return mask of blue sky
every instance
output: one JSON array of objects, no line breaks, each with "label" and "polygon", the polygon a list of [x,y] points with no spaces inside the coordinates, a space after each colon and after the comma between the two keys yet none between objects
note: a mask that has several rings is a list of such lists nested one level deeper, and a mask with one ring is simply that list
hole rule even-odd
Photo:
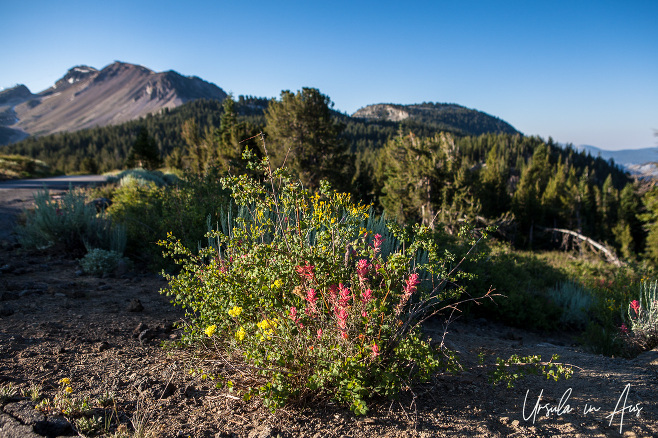
[{"label": "blue sky", "polygon": [[75,65],[86,64],[100,69],[116,60],[139,64],[156,71],[173,70],[213,82],[232,94],[276,98],[282,89],[297,90],[305,86],[317,87],[334,101],[336,109],[349,114],[371,103],[419,103],[424,101],[457,103],[504,119],[526,135],[538,135],[565,143],[588,144],[609,150],[652,147],[658,144],[658,51],[658,1],[468,1],[284,1],[141,1],[6,1],[0,1],[0,88],[23,83],[35,93],[46,89]]}]

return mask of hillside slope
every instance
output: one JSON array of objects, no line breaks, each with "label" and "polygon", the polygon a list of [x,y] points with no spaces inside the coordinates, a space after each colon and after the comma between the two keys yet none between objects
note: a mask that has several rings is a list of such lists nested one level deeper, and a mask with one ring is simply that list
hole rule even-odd
[{"label": "hillside slope", "polygon": [[4,128],[0,134],[0,144],[6,144],[26,135],[43,135],[66,131],[72,131],[99,126],[116,125],[158,112],[165,108],[174,108],[187,102],[201,98],[223,100],[227,95],[222,89],[197,77],[185,77],[173,71],[156,73],[142,66],[120,62],[116,62],[100,70],[85,66],[74,67],[52,87],[37,94],[32,94],[23,84],[0,93],[0,127]]},{"label": "hillside slope", "polygon": [[487,133],[502,133],[513,134],[520,133],[508,123],[498,118],[477,110],[467,108],[456,104],[434,103],[426,103],[409,105],[389,104],[381,104],[369,105],[356,111],[352,117],[365,119],[371,121],[390,121],[394,122],[413,121],[428,125],[432,125],[438,128],[453,131],[459,131],[463,134],[470,135],[479,135]]}]

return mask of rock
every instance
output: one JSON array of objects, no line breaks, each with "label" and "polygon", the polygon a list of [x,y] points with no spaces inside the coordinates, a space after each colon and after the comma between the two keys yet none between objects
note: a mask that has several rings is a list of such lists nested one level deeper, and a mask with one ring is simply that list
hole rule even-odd
[{"label": "rock", "polygon": [[110,290],[113,288],[109,285],[101,285],[96,289],[99,291],[105,291]]},{"label": "rock", "polygon": [[64,417],[56,416],[54,417],[48,417],[46,420],[38,422],[34,425],[34,431],[40,435],[50,437],[55,437],[63,435],[67,436],[73,434],[73,429],[71,424]]},{"label": "rock", "polygon": [[0,433],[3,438],[42,438],[42,436],[34,432],[32,426],[24,425],[9,415],[0,413]]},{"label": "rock", "polygon": [[139,299],[133,298],[130,302],[127,308],[127,311],[132,312],[140,312],[144,310],[144,308],[142,304]]},{"label": "rock", "polygon": [[46,417],[42,412],[35,410],[35,409],[32,403],[26,400],[23,400],[18,402],[5,404],[4,409],[5,413],[9,414],[13,417],[19,420],[24,424],[34,424],[40,421],[44,421]]},{"label": "rock", "polygon": [[78,277],[83,275],[84,274],[83,270],[79,269],[75,271],[75,275],[78,276]]}]

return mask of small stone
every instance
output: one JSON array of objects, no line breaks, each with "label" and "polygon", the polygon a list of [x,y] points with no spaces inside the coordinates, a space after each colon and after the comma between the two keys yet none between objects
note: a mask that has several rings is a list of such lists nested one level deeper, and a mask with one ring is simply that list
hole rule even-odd
[{"label": "small stone", "polygon": [[511,424],[511,426],[516,428],[517,427],[518,427],[520,423],[519,420],[513,420]]},{"label": "small stone", "polygon": [[104,351],[110,348],[110,344],[108,342],[104,341],[101,342],[95,346],[95,351],[100,352]]},{"label": "small stone", "polygon": [[82,276],[84,274],[83,270],[79,269],[75,271],[75,275],[78,277]]},{"label": "small stone", "polygon": [[6,317],[10,316],[14,314],[14,309],[6,305],[0,307],[0,317]]},{"label": "small stone", "polygon": [[140,312],[144,310],[144,308],[142,304],[139,299],[133,298],[130,302],[127,308],[128,312]]}]

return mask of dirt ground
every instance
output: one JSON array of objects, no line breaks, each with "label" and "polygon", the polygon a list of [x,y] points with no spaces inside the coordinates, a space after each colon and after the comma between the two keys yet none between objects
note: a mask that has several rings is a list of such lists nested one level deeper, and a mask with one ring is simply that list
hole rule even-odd
[{"label": "dirt ground", "polygon": [[[19,392],[37,384],[44,398],[52,399],[60,390],[59,380],[69,377],[72,397],[91,399],[94,416],[112,419],[105,435],[141,424],[156,437],[310,437],[559,437],[658,436],[658,350],[647,352],[632,360],[592,355],[582,350],[566,334],[548,337],[479,320],[451,324],[445,339],[448,345],[458,352],[465,370],[458,375],[438,375],[432,383],[406,391],[398,401],[375,400],[367,417],[355,417],[347,410],[328,403],[291,407],[272,414],[261,406],[256,398],[246,402],[232,392],[217,389],[210,383],[188,372],[198,365],[190,352],[161,348],[163,342],[175,340],[181,335],[173,324],[184,316],[158,291],[168,285],[160,276],[146,272],[126,272],[103,279],[82,275],[77,261],[54,251],[24,252],[16,245],[10,232],[0,237],[0,389],[10,383],[20,391],[0,404],[0,436],[76,436],[76,427],[64,418],[34,410],[34,402]],[[546,361],[554,354],[576,367],[572,379],[554,382],[533,375],[509,389],[487,383],[489,366],[479,364],[478,353],[484,353],[489,361],[499,356],[540,354]],[[426,328],[435,339],[443,334],[443,325],[437,321]],[[114,400],[103,408],[97,400],[112,391]]]}]

